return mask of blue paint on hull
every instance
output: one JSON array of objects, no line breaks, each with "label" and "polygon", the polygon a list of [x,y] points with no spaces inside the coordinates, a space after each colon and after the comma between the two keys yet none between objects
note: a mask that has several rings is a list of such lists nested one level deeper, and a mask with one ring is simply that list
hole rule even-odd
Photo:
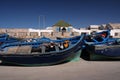
[{"label": "blue paint on hull", "polygon": [[108,45],[106,46],[102,46],[100,47],[104,47],[106,48],[99,49],[95,49],[95,53],[101,55],[103,55],[113,57],[120,57],[120,45]]}]

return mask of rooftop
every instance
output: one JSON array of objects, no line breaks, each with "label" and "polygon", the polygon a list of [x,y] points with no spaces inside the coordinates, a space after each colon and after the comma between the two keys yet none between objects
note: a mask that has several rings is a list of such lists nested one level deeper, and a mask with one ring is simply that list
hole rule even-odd
[{"label": "rooftop", "polygon": [[72,25],[68,23],[63,20],[58,21],[56,24],[55,24],[52,26],[59,27],[67,27],[72,26]]}]

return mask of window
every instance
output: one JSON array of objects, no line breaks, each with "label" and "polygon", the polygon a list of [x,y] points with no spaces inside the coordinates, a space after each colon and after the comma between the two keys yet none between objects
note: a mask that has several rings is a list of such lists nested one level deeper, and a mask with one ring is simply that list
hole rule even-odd
[{"label": "window", "polygon": [[118,36],[118,33],[115,33],[115,36]]},{"label": "window", "polygon": [[71,36],[74,36],[74,32],[71,32]]},{"label": "window", "polygon": [[86,32],[81,32],[81,34],[89,34]]},{"label": "window", "polygon": [[62,29],[62,32],[66,32],[66,28],[64,26]]},{"label": "window", "polygon": [[38,36],[38,33],[36,32],[30,32],[30,36]]},{"label": "window", "polygon": [[51,36],[53,36],[53,32],[51,32]]}]

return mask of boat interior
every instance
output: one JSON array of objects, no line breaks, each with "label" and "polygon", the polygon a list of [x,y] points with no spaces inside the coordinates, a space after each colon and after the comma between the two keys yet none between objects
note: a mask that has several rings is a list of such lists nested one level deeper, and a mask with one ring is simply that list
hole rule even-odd
[{"label": "boat interior", "polygon": [[69,48],[70,44],[71,45],[69,41],[64,41],[64,43],[55,43],[51,42],[49,43],[44,43],[39,46],[40,47],[34,48],[30,45],[22,46],[15,46],[7,47],[1,50],[0,49],[0,54],[36,54],[40,53],[38,54],[42,53],[40,54],[44,53],[55,52],[59,52],[61,50],[65,50],[63,49]]},{"label": "boat interior", "polygon": [[95,33],[90,34],[92,35],[87,35],[85,39],[85,41],[90,42],[101,42],[106,38],[107,38],[109,34],[107,33],[109,32],[104,32],[102,33],[97,34]]}]

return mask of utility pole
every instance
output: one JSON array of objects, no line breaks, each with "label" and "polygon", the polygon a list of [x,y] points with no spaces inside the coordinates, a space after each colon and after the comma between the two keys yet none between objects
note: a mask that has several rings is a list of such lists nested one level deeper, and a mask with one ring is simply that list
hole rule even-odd
[{"label": "utility pole", "polygon": [[38,26],[40,29],[40,15],[38,18]]},{"label": "utility pole", "polygon": [[43,28],[45,28],[45,16],[43,16]]},{"label": "utility pole", "polygon": [[[45,23],[46,25],[45,20],[45,16],[44,15],[40,15],[38,18],[38,27],[41,28],[45,28]],[[42,21],[42,25],[41,23]]]}]

